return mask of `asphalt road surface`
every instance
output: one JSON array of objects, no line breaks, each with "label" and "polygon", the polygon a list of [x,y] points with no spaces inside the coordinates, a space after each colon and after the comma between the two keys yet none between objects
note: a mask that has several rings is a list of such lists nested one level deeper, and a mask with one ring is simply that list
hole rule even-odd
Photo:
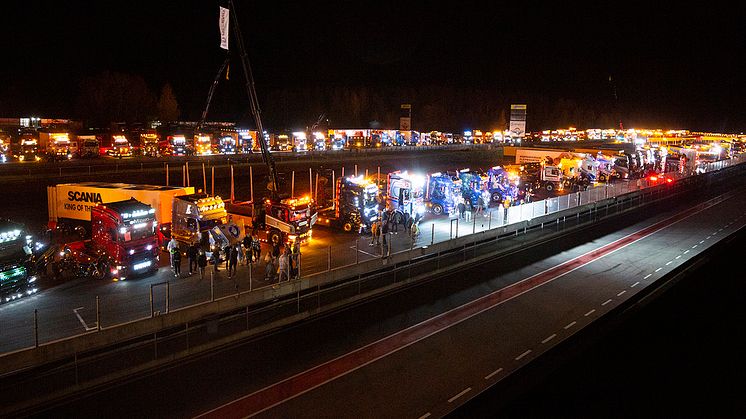
[{"label": "asphalt road surface", "polygon": [[558,243],[528,250],[523,267],[501,259],[395,294],[386,296],[347,310],[199,358],[78,399],[51,412],[57,416],[147,416],[181,417],[205,414],[210,417],[242,417],[253,414],[268,417],[438,417],[447,414],[564,341],[706,249],[746,225],[746,199],[742,189],[726,197],[683,208],[675,208],[624,227],[603,224],[575,237],[580,243],[563,249]]}]

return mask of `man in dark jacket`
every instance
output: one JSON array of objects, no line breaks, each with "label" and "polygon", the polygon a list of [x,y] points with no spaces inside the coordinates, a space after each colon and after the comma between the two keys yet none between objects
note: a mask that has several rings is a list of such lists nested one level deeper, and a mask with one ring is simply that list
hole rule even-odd
[{"label": "man in dark jacket", "polygon": [[[229,260],[228,269],[228,276],[229,278],[235,275],[238,261],[238,253],[239,253],[237,249],[231,246],[230,248],[230,254],[225,257]],[[235,245],[238,246],[240,245]]]},{"label": "man in dark jacket", "polygon": [[187,249],[187,255],[189,263],[189,275],[191,275],[197,271],[198,265],[197,260],[198,254],[198,250],[196,244],[192,243]]}]

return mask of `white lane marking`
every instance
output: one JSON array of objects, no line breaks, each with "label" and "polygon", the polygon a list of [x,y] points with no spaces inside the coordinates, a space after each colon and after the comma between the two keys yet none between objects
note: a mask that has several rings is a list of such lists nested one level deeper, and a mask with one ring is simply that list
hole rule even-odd
[{"label": "white lane marking", "polygon": [[623,290],[616,295],[619,296],[620,296],[624,294],[625,292],[626,294],[626,290]]},{"label": "white lane marking", "polygon": [[431,416],[431,413],[429,412],[427,413],[426,413],[418,418],[419,419],[425,419]]},{"label": "white lane marking", "polygon": [[651,275],[652,277],[652,273],[648,274],[642,279],[648,279]]},{"label": "white lane marking", "polygon": [[696,244],[692,246],[692,249],[696,248],[698,245]]},{"label": "white lane marking", "polygon": [[565,326],[564,327],[565,331],[566,330],[573,326],[577,323],[576,321],[572,321],[572,322]]},{"label": "white lane marking", "polygon": [[544,344],[548,342],[554,338],[555,336],[556,338],[556,334],[553,334],[543,340],[542,341],[541,343]]},{"label": "white lane marking", "polygon": [[671,264],[673,261],[668,261],[665,265],[667,266]]},{"label": "white lane marking", "polygon": [[702,240],[698,243],[701,244],[705,243],[704,242],[704,240]]},{"label": "white lane marking", "polygon": [[683,256],[682,255],[678,255],[678,257],[677,255],[675,259],[679,259]]},{"label": "white lane marking", "polygon": [[724,229],[722,228],[721,228],[717,231],[720,232]]},{"label": "white lane marking", "polygon": [[713,236],[718,234],[718,232],[714,232],[713,235]]},{"label": "white lane marking", "polygon": [[608,304],[608,303],[612,302],[612,299],[609,299],[600,305],[604,306]]},{"label": "white lane marking", "polygon": [[632,288],[638,285],[640,282],[638,282],[640,281],[636,282],[630,286]]},{"label": "white lane marking", "polygon": [[471,387],[469,387],[449,399],[448,400],[449,404],[450,403],[457,399],[468,392],[471,391]]},{"label": "white lane marking", "polygon": [[690,252],[690,250],[688,249],[684,251],[683,254],[686,254]]},{"label": "white lane marking", "polygon": [[596,311],[597,310],[593,309],[583,315],[586,317],[590,315]]},{"label": "white lane marking", "polygon": [[484,377],[485,380],[489,380],[490,379],[494,376],[503,371],[503,368],[499,368],[496,370]]},{"label": "white lane marking", "polygon": [[95,327],[89,327],[85,322],[82,317],[77,310],[81,310],[85,308],[83,307],[79,307],[74,309],[73,308],[74,313],[86,331],[89,331],[95,329]]},{"label": "white lane marking", "polygon": [[705,240],[707,240],[711,238],[713,236],[711,235],[709,236],[707,236]]},{"label": "white lane marking", "polygon": [[351,249],[354,249],[364,254],[366,254],[370,256],[377,257],[378,257],[378,255],[373,254],[360,249],[356,249],[356,246],[350,246]]},{"label": "white lane marking", "polygon": [[663,267],[661,267],[657,268],[654,272],[656,272],[656,273],[660,271],[662,268]]},{"label": "white lane marking", "polygon": [[517,361],[521,359],[533,351],[530,349],[521,354],[517,357],[514,359]]}]

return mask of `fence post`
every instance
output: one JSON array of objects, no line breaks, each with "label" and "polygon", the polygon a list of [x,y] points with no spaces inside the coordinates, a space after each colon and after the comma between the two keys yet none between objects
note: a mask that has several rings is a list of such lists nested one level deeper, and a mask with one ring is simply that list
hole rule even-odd
[{"label": "fence post", "polygon": [[434,221],[431,225],[431,245],[435,244],[434,243],[434,232],[435,228]]},{"label": "fence post", "polygon": [[[247,267],[248,267],[249,275],[249,292],[253,291],[252,290],[252,284],[253,282],[252,277],[253,263],[249,263]],[[250,252],[253,250],[249,249],[249,253]]]},{"label": "fence post", "polygon": [[170,303],[170,281],[167,281],[166,284],[166,289],[165,308],[165,312],[168,313],[169,313]]},{"label": "fence post", "polygon": [[100,311],[100,300],[98,294],[96,297],[96,316],[97,330],[100,331],[101,331]]},{"label": "fence post", "polygon": [[35,344],[35,348],[39,348],[38,328],[38,310],[34,308],[34,332]]},{"label": "fence post", "polygon": [[328,256],[327,260],[328,266],[327,272],[331,270],[331,261],[332,257],[331,246],[332,245],[328,246]]},{"label": "fence post", "polygon": [[360,254],[359,247],[359,234],[356,238],[356,243],[355,248],[356,252],[356,266],[359,262],[359,252]]},{"label": "fence post", "polygon": [[214,271],[211,271],[210,280],[210,288],[211,302],[214,302]]},{"label": "fence post", "polygon": [[150,308],[151,312],[150,315],[151,318],[154,317],[154,308],[153,289],[153,284],[151,284],[150,287],[150,296],[149,294],[150,300]]}]

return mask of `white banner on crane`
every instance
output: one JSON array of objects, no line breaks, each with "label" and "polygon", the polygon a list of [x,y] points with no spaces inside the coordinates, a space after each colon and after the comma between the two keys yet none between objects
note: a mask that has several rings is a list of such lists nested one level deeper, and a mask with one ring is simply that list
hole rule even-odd
[{"label": "white banner on crane", "polygon": [[220,47],[223,49],[228,50],[229,36],[229,9],[223,7],[219,7],[219,18],[220,40]]}]

